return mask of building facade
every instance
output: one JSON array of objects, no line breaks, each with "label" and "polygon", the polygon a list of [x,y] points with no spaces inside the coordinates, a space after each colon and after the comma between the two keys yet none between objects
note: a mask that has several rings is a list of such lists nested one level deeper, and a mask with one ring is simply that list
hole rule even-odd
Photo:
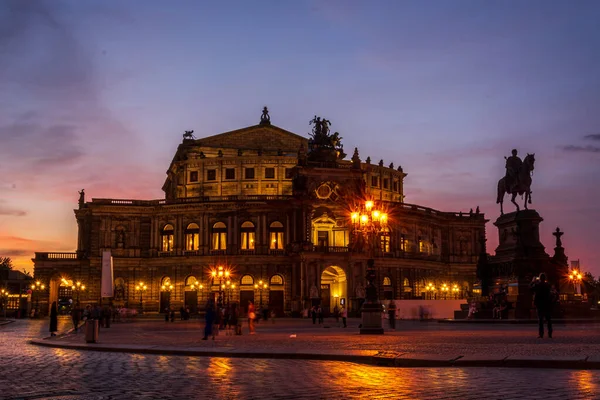
[{"label": "building facade", "polygon": [[[306,138],[272,125],[266,107],[258,125],[198,139],[187,131],[169,167],[163,189],[166,198],[158,200],[99,199],[86,200],[82,191],[75,214],[78,227],[77,251],[73,253],[37,252],[34,259],[36,279],[46,282],[49,288],[46,299],[50,302],[73,295],[70,288],[78,280],[88,288],[79,296],[83,303],[100,301],[100,282],[103,252],[110,251],[113,257],[114,291],[113,304],[131,307],[142,307],[145,312],[158,312],[167,308],[189,307],[193,311],[203,307],[209,297],[222,296],[224,300],[239,301],[245,308],[249,299],[267,306],[280,316],[294,314],[311,304],[320,304],[328,311],[342,304],[356,312],[364,299],[365,276],[368,258],[375,258],[378,290],[381,299],[462,297],[474,282],[481,238],[485,236],[485,217],[479,211],[467,213],[443,212],[404,202],[404,170],[361,159],[356,148],[350,161],[346,159],[338,133],[329,133],[329,121],[315,117],[312,137]],[[389,224],[380,228],[369,245],[355,229],[350,217],[352,210],[366,200],[371,200],[389,215]],[[230,273],[230,277],[218,276],[219,267]]]}]

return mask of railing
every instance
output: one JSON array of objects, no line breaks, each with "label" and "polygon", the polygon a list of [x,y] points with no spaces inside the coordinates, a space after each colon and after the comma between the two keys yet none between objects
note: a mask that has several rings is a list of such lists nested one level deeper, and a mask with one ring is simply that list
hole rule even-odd
[{"label": "railing", "polygon": [[168,200],[164,199],[154,200],[143,200],[121,199],[99,199],[95,198],[90,202],[93,204],[103,205],[150,206],[176,204],[182,204],[225,201],[281,201],[290,200],[294,196],[280,195],[234,195],[230,196],[209,196],[197,197],[183,198]]},{"label": "railing", "polygon": [[243,250],[239,250],[240,255],[253,255],[255,254],[255,250],[251,249],[241,249]]},{"label": "railing", "polygon": [[158,254],[159,257],[170,257],[175,255],[175,252],[173,251],[159,251]]},{"label": "railing", "polygon": [[184,256],[197,256],[202,255],[200,250],[185,250],[183,253]]},{"label": "railing", "polygon": [[286,251],[282,249],[269,249],[268,252],[271,255],[275,255],[282,256],[286,254]]},{"label": "railing", "polygon": [[73,260],[78,259],[78,254],[75,252],[35,252],[35,259],[38,260],[60,260],[71,259]]}]

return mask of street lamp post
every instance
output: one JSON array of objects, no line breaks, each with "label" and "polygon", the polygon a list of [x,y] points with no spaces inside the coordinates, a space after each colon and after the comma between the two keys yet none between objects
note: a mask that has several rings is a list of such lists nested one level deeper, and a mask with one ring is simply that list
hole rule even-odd
[{"label": "street lamp post", "polygon": [[144,313],[143,312],[143,294],[147,289],[147,284],[146,286],[143,282],[139,282],[135,287],[135,289],[140,295],[140,314]]},{"label": "street lamp post", "polygon": [[430,294],[430,299],[433,300],[435,291],[436,290],[434,285],[431,283],[429,283],[425,288],[426,292]]},{"label": "street lamp post", "polygon": [[367,269],[366,278],[367,282],[366,293],[366,298],[362,308],[362,324],[360,330],[360,334],[384,334],[381,315],[383,309],[378,297],[376,287],[373,282],[376,278],[375,262],[374,258],[377,245],[376,240],[379,233],[383,231],[387,225],[388,219],[388,215],[382,211],[374,209],[374,202],[369,200],[364,203],[359,205],[351,214],[351,219],[356,237],[362,234],[365,238],[365,244],[369,252],[369,258],[367,261]]},{"label": "street lamp post", "polygon": [[445,300],[447,299],[447,295],[449,291],[449,288],[445,282],[444,284],[442,284],[441,290]]},{"label": "street lamp post", "polygon": [[452,292],[453,292],[455,300],[456,299],[458,299],[458,297],[460,289],[459,289],[457,284],[454,284],[452,288]]},{"label": "street lamp post", "polygon": [[166,284],[168,285],[162,285],[161,287],[161,291],[168,294],[168,297],[167,306],[170,311],[171,297],[170,295],[174,288],[175,287],[171,284]]},{"label": "street lamp post", "polygon": [[77,281],[75,285],[72,285],[72,291],[76,293],[76,303],[79,303],[80,292],[85,290],[85,285],[82,285],[80,281]]},{"label": "street lamp post", "polygon": [[4,311],[4,318],[6,321],[6,317],[8,302],[8,297],[9,293],[8,290],[2,289],[0,291],[0,304],[2,304],[2,307]]},{"label": "street lamp post", "polygon": [[38,317],[39,315],[39,299],[41,291],[45,291],[45,285],[40,282],[41,281],[36,281],[35,284],[31,285],[31,289],[35,294],[36,299],[36,303],[34,311],[34,317]]},{"label": "street lamp post", "polygon": [[[203,291],[204,287],[203,284],[202,284],[197,281],[191,285],[191,289],[197,291],[195,292],[200,292],[200,303],[202,303],[203,297]],[[195,302],[197,303],[196,305],[197,307],[198,301]]]},{"label": "street lamp post", "polygon": [[236,285],[231,283],[232,282],[228,280],[225,285],[226,292],[227,296],[227,304],[229,305],[233,294],[234,288],[235,290]]},{"label": "street lamp post", "polygon": [[572,270],[569,274],[569,280],[573,283],[574,291],[574,295],[580,295],[580,294],[577,288],[578,284],[581,284],[582,278],[581,272],[576,270]]},{"label": "street lamp post", "polygon": [[223,279],[229,279],[230,275],[230,271],[222,266],[218,266],[216,270],[211,271],[211,275],[213,279],[213,284],[214,286],[214,281],[217,277],[219,280],[219,297],[217,301],[218,305],[222,305],[224,298],[224,292],[225,286],[223,283]]},{"label": "street lamp post", "polygon": [[255,284],[255,289],[257,289],[259,290],[260,298],[260,308],[262,308],[262,292],[268,288],[268,286],[265,281],[265,283],[263,283],[263,280],[259,280],[259,284]]}]

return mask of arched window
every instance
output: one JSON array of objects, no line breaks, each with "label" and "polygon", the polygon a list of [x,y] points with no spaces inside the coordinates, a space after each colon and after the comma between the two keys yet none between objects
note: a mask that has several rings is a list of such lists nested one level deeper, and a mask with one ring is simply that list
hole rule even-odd
[{"label": "arched window", "polygon": [[245,221],[241,226],[241,250],[254,250],[255,246],[255,227],[253,223],[249,221]]},{"label": "arched window", "polygon": [[392,285],[391,280],[389,277],[385,276],[383,279],[383,283],[384,297],[385,300],[392,300],[393,298],[393,289]]},{"label": "arched window", "polygon": [[161,279],[161,286],[167,286],[171,284],[170,277],[166,276]]},{"label": "arched window", "polygon": [[192,251],[199,250],[199,226],[195,223],[190,223],[187,227],[185,231],[185,235],[186,249],[188,251]]},{"label": "arched window", "polygon": [[270,285],[283,285],[283,278],[281,275],[277,274],[275,275],[273,275],[270,279]]},{"label": "arched window", "polygon": [[410,286],[410,282],[408,278],[404,278],[403,283],[404,292],[412,292],[412,287]]},{"label": "arched window", "polygon": [[271,223],[269,228],[270,234],[270,249],[274,250],[283,249],[284,247],[284,228],[282,222],[276,221]]},{"label": "arched window", "polygon": [[385,253],[389,253],[390,251],[390,231],[388,227],[384,227],[386,228],[383,228],[380,234],[380,241],[381,251]]},{"label": "arched window", "polygon": [[218,222],[213,225],[212,232],[212,250],[225,250],[227,242],[227,229],[226,225],[222,222]]},{"label": "arched window", "polygon": [[241,285],[252,285],[254,284],[254,280],[252,276],[250,275],[243,275],[240,282]]},{"label": "arched window", "polygon": [[198,282],[195,276],[191,275],[185,279],[185,286],[188,287],[192,285],[192,284],[196,284]]},{"label": "arched window", "polygon": [[161,251],[168,252],[173,251],[174,239],[174,229],[173,225],[169,224],[166,224],[161,231],[161,236],[162,240]]}]

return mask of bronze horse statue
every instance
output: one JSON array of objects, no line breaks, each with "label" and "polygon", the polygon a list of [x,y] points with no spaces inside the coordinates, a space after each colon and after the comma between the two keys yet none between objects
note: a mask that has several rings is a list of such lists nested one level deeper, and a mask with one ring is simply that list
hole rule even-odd
[{"label": "bronze horse statue", "polygon": [[520,207],[515,201],[516,196],[525,194],[524,208],[527,209],[527,203],[531,204],[531,185],[532,181],[531,174],[534,169],[535,157],[535,153],[531,154],[528,153],[517,173],[517,181],[511,187],[507,187],[506,182],[506,177],[501,178],[498,183],[497,198],[497,204],[500,203],[501,213],[503,215],[503,202],[504,194],[507,193],[512,194],[511,201],[517,208],[517,212],[520,211]]}]

